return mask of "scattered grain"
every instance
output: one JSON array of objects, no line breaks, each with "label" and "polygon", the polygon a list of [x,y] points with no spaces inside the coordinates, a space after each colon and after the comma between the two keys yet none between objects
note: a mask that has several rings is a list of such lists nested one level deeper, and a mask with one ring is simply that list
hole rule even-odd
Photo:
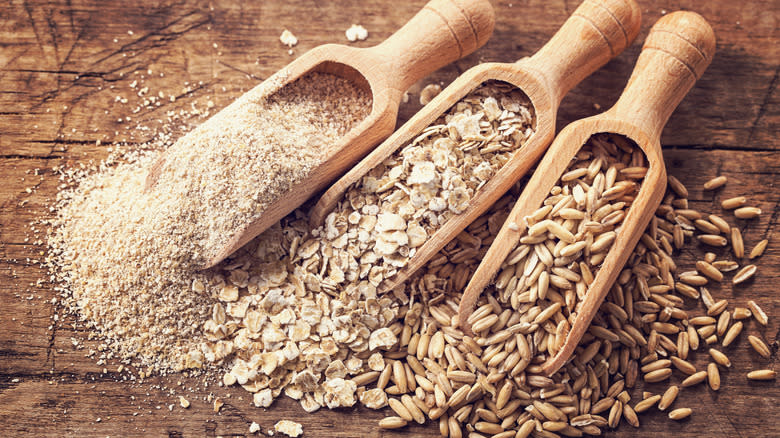
[{"label": "scattered grain", "polygon": [[722,208],[729,210],[733,210],[746,204],[747,198],[743,196],[739,196],[737,197],[730,198],[721,202]]},{"label": "scattered grain", "polygon": [[716,363],[727,368],[731,366],[731,363],[728,357],[723,353],[713,348],[709,348],[709,353],[710,355]]},{"label": "scattered grain", "polygon": [[769,358],[771,354],[769,347],[759,338],[752,335],[748,335],[748,340],[751,345],[756,352],[760,355],[765,358]]},{"label": "scattered grain", "polygon": [[760,307],[755,301],[749,300],[747,304],[752,313],[753,317],[762,325],[766,326],[768,323],[768,317],[766,313]]},{"label": "scattered grain", "polygon": [[752,371],[747,374],[747,378],[751,380],[774,380],[776,377],[776,371],[769,369],[764,369],[760,370],[756,370]]},{"label": "scattered grain", "polygon": [[741,232],[736,226],[731,229],[731,241],[732,249],[734,253],[736,258],[740,259],[744,257],[745,253],[744,244]]},{"label": "scattered grain", "polygon": [[658,404],[658,409],[662,411],[666,410],[676,399],[679,392],[679,386],[672,385],[665,391]]},{"label": "scattered grain", "polygon": [[668,414],[669,418],[673,420],[681,420],[691,415],[692,411],[690,408],[680,408],[672,411]]},{"label": "scattered grain", "polygon": [[707,369],[707,373],[708,381],[710,388],[714,391],[719,391],[721,382],[719,371],[715,363],[709,363]]},{"label": "scattered grain", "polygon": [[733,284],[736,285],[744,282],[751,278],[757,271],[756,265],[751,265],[744,266],[744,267],[738,271],[733,278],[732,281]]},{"label": "scattered grain", "polygon": [[394,416],[386,417],[380,420],[378,424],[380,428],[385,429],[396,429],[401,428],[407,425],[407,420]]},{"label": "scattered grain", "polygon": [[700,383],[704,381],[707,377],[707,371],[700,371],[695,373],[684,379],[681,383],[681,387],[687,387],[695,385]]},{"label": "scattered grain", "polygon": [[762,212],[760,208],[754,207],[741,207],[734,210],[734,214],[736,218],[743,219],[752,219],[758,217]]},{"label": "scattered grain", "polygon": [[709,180],[703,184],[703,190],[714,190],[721,187],[725,185],[727,181],[727,176],[718,176]]},{"label": "scattered grain", "polygon": [[768,244],[768,239],[764,239],[757,244],[755,246],[751,251],[749,255],[749,259],[754,259],[760,257],[764,252]]}]

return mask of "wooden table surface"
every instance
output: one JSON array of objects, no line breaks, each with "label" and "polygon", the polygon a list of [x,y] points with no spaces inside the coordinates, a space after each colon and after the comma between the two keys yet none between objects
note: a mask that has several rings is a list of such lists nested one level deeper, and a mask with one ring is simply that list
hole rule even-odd
[{"label": "wooden table surface", "polygon": [[[378,431],[376,421],[387,413],[355,408],[306,415],[295,402],[279,399],[269,411],[251,407],[249,394],[240,389],[208,388],[187,396],[193,404],[188,410],[178,407],[178,394],[200,381],[180,375],[125,383],[115,361],[98,364],[99,341],[84,341],[78,349],[71,341],[88,335],[69,318],[55,322],[59,307],[51,302],[57,295],[39,261],[46,248],[36,241],[30,224],[46,217],[60,182],[52,169],[59,165],[75,166],[105,157],[113,141],[143,142],[171,112],[224,105],[307,50],[325,42],[346,42],[344,31],[354,22],[367,27],[370,39],[355,45],[368,46],[387,38],[424,4],[424,0],[395,1],[359,0],[170,1],[10,0],[0,6],[0,303],[0,434],[4,436],[247,436],[250,422],[257,421],[266,432],[280,418],[302,422],[306,436],[437,436],[437,427],[409,427],[406,434]],[[737,346],[727,349],[734,365],[723,373],[723,388],[717,393],[702,387],[682,392],[676,406],[694,407],[693,417],[679,424],[659,412],[643,414],[639,431],[624,425],[607,436],[780,436],[777,411],[780,389],[777,382],[748,383],[744,373],[757,367],[777,367],[779,305],[774,304],[780,272],[780,247],[777,241],[780,163],[779,129],[780,113],[778,34],[779,2],[755,0],[667,0],[659,2],[641,1],[644,29],[632,47],[571,92],[560,109],[559,127],[611,105],[622,90],[648,29],[664,12],[692,8],[711,21],[718,38],[718,51],[710,68],[673,115],[663,137],[667,168],[690,188],[694,209],[719,213],[716,201],[744,193],[765,212],[759,220],[739,222],[748,248],[765,237],[771,241],[754,282],[734,292],[726,285],[712,292],[741,306],[755,298],[771,316],[766,329],[751,321],[746,329],[772,343],[772,358],[765,361],[752,352],[742,334]],[[421,83],[448,83],[461,72],[482,61],[511,61],[533,53],[549,38],[576,6],[578,1],[496,0],[496,31],[487,45],[476,53],[442,69]],[[729,177],[728,186],[715,193],[701,191],[701,183],[718,174]],[[300,40],[291,56],[277,38],[286,27]],[[166,97],[161,106],[133,111],[140,101],[161,91]],[[401,108],[401,122],[420,108],[414,92],[410,101]],[[688,268],[701,252],[695,248],[679,255],[679,265]],[[210,392],[227,402],[218,415],[204,399]],[[701,350],[694,361],[700,366],[708,360]],[[153,127],[148,132],[135,129],[137,124]],[[142,98],[137,95],[144,86],[150,90]]]}]

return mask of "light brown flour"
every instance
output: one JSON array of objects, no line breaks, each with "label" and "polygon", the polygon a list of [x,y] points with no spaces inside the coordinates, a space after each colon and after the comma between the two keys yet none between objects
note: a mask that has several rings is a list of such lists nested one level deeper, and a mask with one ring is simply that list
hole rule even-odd
[{"label": "light brown flour", "polygon": [[327,148],[369,112],[371,99],[344,79],[315,72],[265,98],[267,86],[263,83],[179,140],[167,151],[167,161],[157,185],[148,194],[143,191],[147,173],[158,155],[153,152],[133,154],[124,165],[104,166],[92,175],[78,177],[78,187],[59,194],[59,209],[49,241],[52,263],[81,316],[108,338],[111,347],[123,357],[138,356],[143,364],[161,370],[178,369],[199,363],[197,351],[203,339],[202,324],[210,313],[212,300],[206,288],[195,288],[191,285],[207,283],[207,275],[193,270],[207,256],[203,250],[221,245],[238,225],[252,220],[266,205],[308,174],[324,157]]}]

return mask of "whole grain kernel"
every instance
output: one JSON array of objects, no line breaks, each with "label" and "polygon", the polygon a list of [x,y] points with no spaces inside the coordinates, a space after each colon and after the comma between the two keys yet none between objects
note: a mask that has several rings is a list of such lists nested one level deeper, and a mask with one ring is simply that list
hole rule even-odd
[{"label": "whole grain kernel", "polygon": [[747,198],[743,196],[739,196],[723,200],[721,203],[722,208],[729,210],[733,210],[746,204]]},{"label": "whole grain kernel", "polygon": [[405,404],[401,401],[395,398],[388,398],[388,404],[391,409],[401,418],[406,421],[413,421],[414,419],[413,415],[408,409]]},{"label": "whole grain kernel", "polygon": [[751,380],[774,380],[776,377],[776,371],[769,369],[764,369],[760,370],[756,370],[752,371],[747,374],[747,378]]},{"label": "whole grain kernel", "polygon": [[536,425],[534,421],[529,420],[520,425],[517,431],[516,438],[525,438],[529,437],[534,430]]},{"label": "whole grain kernel", "polygon": [[449,425],[449,416],[445,414],[439,417],[439,431],[441,436],[446,438],[446,437],[450,436]]},{"label": "whole grain kernel", "polygon": [[708,381],[710,388],[714,391],[719,391],[721,383],[719,371],[715,363],[709,363],[707,369],[707,375]]},{"label": "whole grain kernel", "polygon": [[608,426],[613,429],[617,427],[622,417],[623,410],[622,409],[622,402],[616,400],[613,404],[609,412],[608,419]]},{"label": "whole grain kernel", "polygon": [[392,367],[393,370],[392,375],[392,379],[401,394],[406,393],[408,389],[408,384],[406,372],[403,362],[399,360],[393,362]]},{"label": "whole grain kernel", "polygon": [[700,287],[700,293],[702,301],[705,306],[708,310],[712,308],[714,306],[715,302],[711,294],[710,294],[709,290],[704,287]]},{"label": "whole grain kernel", "polygon": [[748,335],[748,340],[751,345],[756,352],[760,355],[765,358],[769,358],[771,354],[769,347],[759,338],[752,335]]},{"label": "whole grain kernel", "polygon": [[478,431],[489,435],[493,435],[501,433],[504,431],[500,424],[491,423],[482,421],[484,422],[478,422],[474,424],[474,428]]},{"label": "whole grain kernel", "polygon": [[639,413],[645,412],[661,400],[662,396],[655,394],[657,395],[652,395],[645,398],[634,406],[634,412]]},{"label": "whole grain kernel", "polygon": [[719,229],[720,233],[726,234],[730,232],[731,227],[723,218],[714,214],[708,215],[708,220]]},{"label": "whole grain kernel", "polygon": [[717,234],[721,232],[720,228],[714,224],[707,221],[703,219],[698,219],[694,221],[694,225],[700,230],[705,233],[712,234]]},{"label": "whole grain kernel", "polygon": [[734,216],[740,219],[752,219],[758,217],[762,212],[760,208],[754,207],[741,207],[734,210]]},{"label": "whole grain kernel", "polygon": [[643,378],[645,382],[652,383],[660,382],[667,379],[671,376],[672,372],[671,368],[663,368],[661,369],[655,370],[645,374]]},{"label": "whole grain kernel", "polygon": [[707,371],[700,371],[695,373],[684,379],[681,383],[681,387],[687,387],[695,385],[700,383],[704,381],[707,377]]},{"label": "whole grain kernel", "polygon": [[414,401],[412,397],[407,394],[401,396],[401,401],[404,406],[412,416],[415,422],[419,424],[425,424],[425,417],[423,413]]},{"label": "whole grain kernel", "polygon": [[377,379],[377,388],[383,389],[389,384],[393,371],[393,366],[391,363],[387,363]]},{"label": "whole grain kernel", "polygon": [[718,336],[723,336],[729,328],[729,324],[731,320],[731,313],[725,311],[720,314],[716,326],[716,332]]},{"label": "whole grain kernel", "polygon": [[623,404],[623,416],[629,424],[636,428],[640,427],[640,423],[637,415],[633,408],[627,404]]},{"label": "whole grain kernel", "polygon": [[692,325],[699,326],[715,324],[717,321],[716,319],[710,316],[698,316],[696,317],[690,318],[688,322]]},{"label": "whole grain kernel", "polygon": [[683,360],[676,356],[672,356],[671,359],[672,363],[677,369],[686,374],[691,375],[696,374],[696,367],[688,361]]},{"label": "whole grain kernel", "polygon": [[757,266],[752,264],[744,267],[736,273],[732,280],[732,284],[736,285],[744,282],[751,278],[757,271]]},{"label": "whole grain kernel", "polygon": [[748,303],[748,307],[752,313],[753,317],[762,325],[766,326],[768,323],[768,316],[755,301],[749,299]]},{"label": "whole grain kernel", "polygon": [[688,190],[677,178],[672,175],[668,175],[668,182],[669,186],[679,197],[684,198],[688,198]]},{"label": "whole grain kernel", "polygon": [[709,353],[713,360],[718,364],[727,368],[731,366],[731,363],[729,359],[725,354],[720,351],[713,348],[709,348]]},{"label": "whole grain kernel", "polygon": [[725,247],[728,242],[726,238],[722,236],[713,234],[702,234],[695,237],[702,243],[710,246],[721,247]]},{"label": "whole grain kernel", "polygon": [[739,259],[743,258],[745,254],[744,244],[741,232],[738,227],[732,227],[730,233],[732,249],[736,258]]},{"label": "whole grain kernel", "polygon": [[723,274],[708,262],[701,260],[696,262],[696,267],[699,272],[705,276],[715,281],[720,282],[723,278]]},{"label": "whole grain kernel", "polygon": [[707,315],[712,316],[717,316],[721,314],[726,309],[728,305],[728,301],[724,299],[714,303],[711,307],[709,307],[707,311]]},{"label": "whole grain kernel", "polygon": [[[693,286],[701,286],[705,285],[709,282],[706,277],[699,275],[694,274],[696,273],[692,273],[687,275],[681,275],[679,279],[680,282]],[[702,262],[705,263],[707,262]]]},{"label": "whole grain kernel", "polygon": [[703,184],[703,190],[714,190],[721,187],[725,185],[727,181],[727,176],[718,176],[709,180]]},{"label": "whole grain kernel", "polygon": [[674,402],[677,397],[679,393],[679,387],[675,385],[672,385],[665,391],[658,404],[658,409],[662,411],[666,410]]},{"label": "whole grain kernel", "polygon": [[698,350],[699,344],[700,339],[698,333],[693,325],[689,325],[687,328],[688,342],[690,350]]},{"label": "whole grain kernel", "polygon": [[723,337],[722,346],[726,347],[732,343],[741,332],[744,324],[740,321],[738,321],[732,325]]},{"label": "whole grain kernel", "polygon": [[698,299],[700,296],[700,292],[695,288],[683,282],[676,282],[675,287],[676,291],[685,296],[692,299]]},{"label": "whole grain kernel", "polygon": [[378,424],[380,428],[385,429],[396,429],[401,428],[406,426],[410,420],[407,420],[403,418],[395,416],[387,417],[380,420]]},{"label": "whole grain kernel", "polygon": [[708,325],[700,327],[700,328],[696,330],[700,337],[705,338],[705,339],[715,334],[716,330],[716,325],[714,324],[710,324],[712,325]]},{"label": "whole grain kernel", "polygon": [[667,359],[658,359],[660,360],[655,360],[644,365],[641,369],[642,373],[647,373],[665,368],[669,368],[671,365],[671,360]]},{"label": "whole grain kernel", "polygon": [[448,429],[450,438],[462,438],[462,431],[460,425],[458,421],[454,416],[450,416],[448,420]]},{"label": "whole grain kernel", "polygon": [[764,239],[754,246],[749,255],[749,259],[754,259],[760,257],[764,252],[768,244],[768,240]]},{"label": "whole grain kernel", "polygon": [[690,408],[679,408],[672,411],[668,414],[669,418],[673,420],[681,420],[691,415],[692,411]]}]

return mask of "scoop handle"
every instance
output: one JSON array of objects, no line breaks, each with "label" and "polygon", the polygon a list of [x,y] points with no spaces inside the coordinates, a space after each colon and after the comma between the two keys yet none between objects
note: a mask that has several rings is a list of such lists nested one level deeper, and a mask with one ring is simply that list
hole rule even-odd
[{"label": "scoop handle", "polygon": [[488,0],[431,0],[413,18],[381,44],[369,49],[379,61],[379,67],[385,67],[390,82],[402,93],[415,83],[437,69],[446,65],[471,53],[484,44],[492,34],[494,26],[494,10]]},{"label": "scoop handle", "polygon": [[645,42],[632,74],[619,100],[608,112],[610,116],[633,124],[645,133],[654,144],[658,144],[662,129],[677,106],[710,64],[715,51],[716,41],[714,32],[706,20],[697,13],[686,11],[678,11],[662,17],[652,28]]},{"label": "scoop handle", "polygon": [[530,67],[540,72],[546,77],[553,100],[557,105],[569,90],[628,47],[638,35],[641,23],[641,11],[635,0],[585,0],[572,14],[554,36],[531,58],[519,60],[526,67]]}]

